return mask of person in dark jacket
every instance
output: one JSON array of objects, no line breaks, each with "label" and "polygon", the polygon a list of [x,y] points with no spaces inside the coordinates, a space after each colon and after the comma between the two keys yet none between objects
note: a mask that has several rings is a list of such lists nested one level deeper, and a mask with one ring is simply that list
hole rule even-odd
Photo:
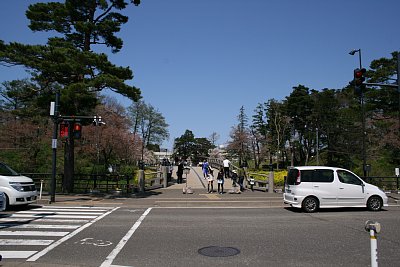
[{"label": "person in dark jacket", "polygon": [[217,178],[218,188],[218,192],[219,194],[223,194],[224,192],[224,186],[223,188],[224,182],[224,169],[222,166],[220,170],[218,173]]},{"label": "person in dark jacket", "polygon": [[184,162],[181,158],[181,160],[179,160],[177,174],[177,183],[179,184],[183,183],[183,172],[184,166]]}]

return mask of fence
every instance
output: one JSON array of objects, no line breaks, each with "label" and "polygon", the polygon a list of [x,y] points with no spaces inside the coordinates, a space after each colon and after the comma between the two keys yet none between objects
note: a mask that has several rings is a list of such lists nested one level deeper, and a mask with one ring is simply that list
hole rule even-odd
[{"label": "fence", "polygon": [[[97,192],[104,193],[110,193],[116,191],[131,193],[139,190],[138,178],[135,180],[136,173],[130,174],[74,174],[74,184],[73,188],[74,193],[88,193],[93,192],[95,188]],[[143,172],[144,186],[144,190],[149,190],[160,187],[167,186],[169,178],[165,167],[161,166],[160,170],[149,172]],[[42,188],[43,192],[50,192],[51,183],[52,177],[52,173],[24,173],[24,175],[33,179],[37,189]],[[63,174],[57,174],[56,179],[56,192],[64,192],[64,188],[62,187],[64,176]]]},{"label": "fence", "polygon": [[[74,189],[74,193],[87,193],[91,192],[95,188],[101,192],[108,193],[112,191],[119,190],[129,192],[134,186],[134,174],[75,174],[73,187]],[[52,177],[52,173],[24,173],[23,175],[27,176],[33,179],[37,189],[42,185],[43,191],[48,192],[50,191]],[[64,176],[63,174],[58,174],[56,177],[56,192],[63,192],[64,188],[62,187]]]},{"label": "fence", "polygon": [[385,190],[400,190],[399,183],[399,179],[400,177],[396,176],[390,177],[385,177],[371,176],[369,177],[364,177],[363,180],[367,182],[377,186]]}]

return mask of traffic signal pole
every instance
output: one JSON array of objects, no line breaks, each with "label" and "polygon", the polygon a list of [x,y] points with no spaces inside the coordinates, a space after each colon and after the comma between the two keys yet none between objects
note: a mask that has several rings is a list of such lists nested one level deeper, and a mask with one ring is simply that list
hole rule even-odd
[{"label": "traffic signal pole", "polygon": [[59,106],[60,96],[60,92],[58,89],[56,92],[56,97],[54,107],[51,106],[50,114],[52,117],[54,125],[52,143],[52,175],[50,191],[50,202],[53,203],[55,202],[56,180],[56,170],[57,150],[57,146],[58,124]]}]

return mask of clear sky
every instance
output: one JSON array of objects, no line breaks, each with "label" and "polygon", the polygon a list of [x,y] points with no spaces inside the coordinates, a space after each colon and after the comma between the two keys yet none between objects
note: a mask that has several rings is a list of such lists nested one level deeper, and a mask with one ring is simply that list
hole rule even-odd
[{"label": "clear sky", "polygon": [[[353,78],[353,69],[359,66],[358,55],[351,56],[347,53],[353,49],[361,49],[363,66],[367,68],[372,60],[384,57],[391,57],[390,52],[400,50],[400,0],[338,0],[332,1],[310,0],[143,0],[138,8],[132,5],[123,12],[131,18],[118,35],[124,39],[124,48],[117,54],[108,53],[112,62],[121,66],[130,66],[136,76],[128,83],[141,88],[143,100],[157,108],[164,116],[169,125],[170,139],[162,147],[172,148],[173,139],[181,136],[188,128],[197,137],[208,137],[214,132],[219,134],[218,145],[228,141],[232,126],[236,125],[240,109],[243,105],[250,121],[258,102],[262,103],[272,99],[282,100],[292,92],[292,87],[302,84],[312,89],[320,90],[324,88],[341,89]],[[40,1],[20,0],[0,0],[0,39],[33,44],[46,42],[47,34],[30,32],[25,14],[28,5]],[[19,69],[0,67],[0,82],[28,76]],[[132,104],[128,98],[116,97],[125,106]]]}]

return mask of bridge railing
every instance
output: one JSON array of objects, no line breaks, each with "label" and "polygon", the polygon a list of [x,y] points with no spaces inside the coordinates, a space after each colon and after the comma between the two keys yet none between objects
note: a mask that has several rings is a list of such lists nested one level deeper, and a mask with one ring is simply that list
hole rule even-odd
[{"label": "bridge railing", "polygon": [[[247,168],[244,168],[245,172],[244,187],[253,190],[255,189],[264,190],[267,192],[274,192],[274,174],[272,170],[268,175],[250,172],[249,173]],[[214,158],[208,158],[208,161],[210,165],[214,168],[216,168],[220,169],[223,165],[223,161],[222,159]],[[236,170],[237,172],[240,168],[232,164],[230,166],[230,171]]]},{"label": "bridge railing", "polygon": [[[115,191],[119,191],[128,194],[140,189],[140,185],[135,182],[135,175],[138,175],[138,180],[140,175],[141,170],[135,172],[132,174],[74,174],[74,180],[73,193],[89,193],[93,192],[104,193],[111,193]],[[143,191],[161,187],[167,187],[169,178],[168,171],[166,166],[162,166],[154,171],[143,171]],[[38,191],[42,188],[42,191],[47,193],[50,192],[52,173],[23,173],[23,175],[32,178]],[[56,179],[56,192],[60,193],[64,191],[62,186],[64,177],[63,174],[57,174]]]}]

